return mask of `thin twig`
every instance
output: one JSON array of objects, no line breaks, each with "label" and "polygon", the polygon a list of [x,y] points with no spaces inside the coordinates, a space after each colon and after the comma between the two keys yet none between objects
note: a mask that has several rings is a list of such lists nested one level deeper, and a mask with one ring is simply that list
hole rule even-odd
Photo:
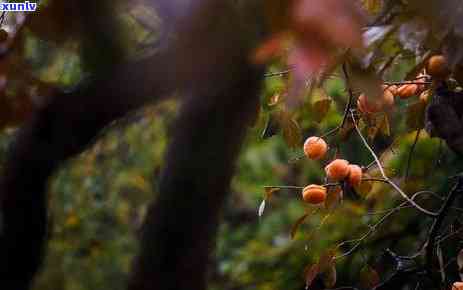
[{"label": "thin twig", "polygon": [[344,74],[346,86],[349,94],[348,101],[344,109],[343,119],[339,125],[325,133],[320,137],[323,138],[338,133],[344,126],[348,118],[350,109],[351,109],[354,97],[353,92],[349,84],[350,84],[349,76],[347,71],[347,67],[346,63],[343,63],[342,68]]},{"label": "thin twig", "polygon": [[264,75],[265,78],[276,77],[285,75],[290,73],[293,69],[291,68],[289,69],[288,69],[281,71],[276,72],[268,73]]},{"label": "thin twig", "polygon": [[[408,201],[405,201],[393,208],[386,211],[384,215],[378,220],[378,222],[373,225],[369,226],[369,230],[364,234],[360,237],[356,239],[348,240],[342,242],[336,247],[338,248],[346,244],[356,242],[356,244],[350,248],[347,252],[335,257],[335,259],[339,259],[347,256],[353,253],[363,242],[365,240],[372,234],[376,231],[378,227],[386,221],[388,217],[402,209],[408,207],[407,205]],[[434,194],[433,192],[429,191],[419,191],[412,195],[411,199],[412,201],[419,197],[420,195],[429,193]],[[411,207],[415,206],[410,205]]]},{"label": "thin twig", "polygon": [[426,209],[422,207],[415,202],[402,191],[399,186],[397,186],[394,182],[389,179],[384,170],[377,156],[373,150],[369,145],[365,138],[362,134],[356,123],[355,117],[353,115],[351,111],[351,115],[354,127],[365,146],[370,152],[376,162],[382,176],[400,195],[418,210],[427,215],[432,217],[436,217],[438,215],[437,214]]},{"label": "thin twig", "polygon": [[411,84],[424,85],[428,85],[432,84],[432,82],[426,81],[402,81],[398,82],[384,82],[384,84],[389,86],[394,85],[406,85]]},{"label": "thin twig", "polygon": [[305,187],[297,186],[264,186],[264,189],[285,189],[300,190],[304,188]]},{"label": "thin twig", "polygon": [[434,221],[430,229],[426,249],[426,265],[428,270],[432,270],[433,259],[435,250],[434,247],[439,231],[449,210],[457,196],[463,192],[463,177],[460,177],[457,182],[451,190],[439,211],[437,217]]},{"label": "thin twig", "polygon": [[440,238],[440,239],[436,242],[441,243],[454,236],[462,232],[463,231],[463,227],[459,229],[444,236]]},{"label": "thin twig", "polygon": [[350,85],[350,81],[349,76],[347,71],[347,67],[346,63],[343,63],[342,68],[345,78],[346,85],[349,95],[348,102],[345,108],[344,114],[341,125],[341,129],[345,124],[345,123],[347,120],[352,104],[354,97],[352,89]]},{"label": "thin twig", "polygon": [[410,170],[413,153],[416,147],[417,143],[418,142],[421,131],[421,129],[420,128],[417,132],[415,137],[414,142],[411,147],[410,150],[407,161],[405,176],[405,182],[407,182],[409,175],[409,170]]},{"label": "thin twig", "polygon": [[347,256],[353,253],[362,243],[367,238],[376,231],[378,227],[386,221],[388,217],[389,217],[400,209],[400,207],[398,207],[388,212],[380,218],[378,222],[371,226],[369,230],[359,238],[358,239],[348,240],[340,243],[337,247],[337,248],[341,247],[346,244],[356,242],[356,244],[350,248],[347,252],[345,252],[342,254],[335,257],[333,258],[335,259],[339,259]]}]

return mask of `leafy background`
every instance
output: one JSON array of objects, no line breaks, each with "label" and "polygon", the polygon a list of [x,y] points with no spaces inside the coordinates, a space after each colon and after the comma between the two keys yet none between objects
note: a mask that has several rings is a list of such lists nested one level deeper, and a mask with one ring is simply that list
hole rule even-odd
[{"label": "leafy background", "polygon": [[[348,196],[334,209],[315,209],[302,203],[300,191],[281,190],[272,194],[261,217],[257,211],[265,193],[263,186],[324,184],[324,167],[335,155],[365,166],[373,160],[353,129],[327,138],[331,148],[328,158],[318,162],[302,158],[302,142],[306,137],[326,133],[340,124],[348,98],[343,72],[339,66],[322,82],[302,92],[299,105],[291,109],[291,117],[280,129],[270,130],[267,124],[285,112],[284,100],[294,76],[285,72],[288,66],[281,60],[275,60],[269,68],[261,98],[261,112],[255,126],[251,129],[237,166],[237,174],[232,183],[232,195],[223,213],[224,222],[221,227],[214,263],[210,275],[211,289],[301,289],[306,286],[304,270],[340,242],[362,236],[381,217],[380,213],[399,204],[400,198],[387,184],[373,183],[371,189],[360,191],[360,200],[351,200]],[[156,198],[159,174],[162,167],[164,152],[178,106],[177,101],[168,101],[156,106],[145,108],[110,126],[88,150],[62,165],[50,182],[49,194],[53,232],[44,267],[35,284],[37,290],[123,289],[137,245],[136,235],[148,203]],[[423,129],[423,117],[414,109],[417,97],[398,101],[392,112],[380,116],[376,124],[360,123],[362,130],[375,149],[382,152],[381,157],[388,174],[409,194],[423,189],[445,194],[449,187],[448,178],[461,170],[461,160],[438,139],[429,137]],[[66,30],[47,32],[46,20],[37,20],[23,30],[16,40],[22,49],[0,65],[8,77],[8,86],[3,89],[1,98],[14,113],[0,113],[4,129],[0,137],[0,159],[4,157],[18,125],[29,113],[21,98],[26,90],[31,97],[36,97],[51,84],[64,88],[71,88],[86,77],[78,54],[76,38],[65,39]],[[388,66],[382,78],[388,81],[402,81],[421,64],[429,52],[438,49],[443,41],[439,32],[446,29],[437,21],[431,27],[422,23],[423,15],[434,12],[433,5],[446,9],[453,7],[453,1],[430,1],[423,12],[417,0],[398,7],[402,17],[367,28],[368,54],[363,61],[374,67]],[[419,217],[414,209],[404,208],[383,224],[351,254],[336,263],[338,285],[359,285],[366,288],[389,270],[383,257],[384,249],[390,248],[399,253],[409,253],[417,249],[425,238],[423,230],[430,226],[431,221]],[[155,17],[137,6],[131,13],[122,17],[132,32],[131,39],[137,43],[152,43],[157,36]],[[402,1],[362,1],[371,18],[378,15],[391,4]],[[446,260],[452,261],[458,250],[460,234],[442,243]],[[450,59],[455,63],[460,60],[459,35],[455,33],[450,43],[456,47]],[[22,19],[16,17],[7,25],[8,33],[15,35],[14,24]],[[307,212],[307,218],[295,230],[294,223]],[[350,247],[339,248],[337,254],[348,251]],[[149,18],[149,29],[140,23]],[[369,173],[378,177],[378,171],[373,168]],[[130,52],[136,56],[138,51],[131,46]],[[50,8],[44,12],[57,17]],[[419,137],[417,144],[413,146],[417,133]]]}]

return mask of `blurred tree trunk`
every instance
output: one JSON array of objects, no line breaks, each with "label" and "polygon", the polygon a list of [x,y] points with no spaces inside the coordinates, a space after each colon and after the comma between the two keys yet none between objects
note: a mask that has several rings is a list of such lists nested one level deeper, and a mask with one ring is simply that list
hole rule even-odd
[{"label": "blurred tree trunk", "polygon": [[258,108],[260,80],[263,74],[262,70],[250,66],[242,67],[242,73],[237,75],[235,81],[217,91],[208,94],[190,96],[184,105],[176,124],[173,139],[168,150],[166,164],[160,183],[160,197],[149,209],[141,234],[141,251],[136,260],[129,287],[130,290],[179,289],[206,289],[206,272],[210,256],[213,252],[219,217],[229,190],[229,185],[238,153],[248,127],[257,116]]},{"label": "blurred tree trunk", "polygon": [[90,13],[81,18],[88,22],[82,25],[84,65],[91,71],[96,72],[89,84],[83,84],[75,91],[58,95],[20,130],[9,151],[0,185],[0,211],[2,215],[0,238],[0,289],[27,290],[42,260],[47,237],[47,203],[46,190],[48,178],[61,162],[83,151],[108,124],[147,103],[180,89],[184,97],[183,108],[177,121],[172,142],[167,153],[166,168],[161,178],[159,202],[150,207],[141,235],[141,251],[134,263],[134,270],[129,286],[130,290],[167,289],[204,289],[209,256],[212,252],[220,214],[233,172],[233,167],[247,128],[257,116],[260,84],[263,70],[249,63],[250,55],[257,39],[258,29],[243,21],[242,11],[237,11],[233,1],[218,1],[212,0],[190,1],[188,5],[176,1],[158,0],[160,7],[166,11],[167,21],[176,21],[188,14],[192,16],[168,26],[169,30],[178,28],[173,45],[166,45],[161,54],[142,61],[115,65],[111,60],[122,55],[119,36],[114,34],[118,24],[113,25],[105,7],[110,1],[96,4],[91,1],[81,1],[91,6],[75,2],[82,7],[78,13]]},{"label": "blurred tree trunk", "polygon": [[[82,151],[92,142],[102,129],[113,121],[140,107],[149,101],[153,102],[172,90],[166,71],[157,71],[165,66],[163,56],[156,56],[149,60],[143,60],[143,67],[137,62],[117,68],[113,74],[96,81],[88,86],[84,86],[73,92],[55,96],[44,109],[36,113],[32,120],[19,131],[9,151],[0,184],[0,210],[2,214],[0,240],[0,289],[27,290],[31,281],[41,262],[46,241],[47,227],[47,205],[46,190],[48,178],[62,161]],[[141,83],[137,88],[126,84]]]}]

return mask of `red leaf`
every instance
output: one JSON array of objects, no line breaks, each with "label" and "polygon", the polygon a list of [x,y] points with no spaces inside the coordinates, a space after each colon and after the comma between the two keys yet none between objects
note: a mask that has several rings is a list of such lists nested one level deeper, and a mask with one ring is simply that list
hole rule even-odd
[{"label": "red leaf", "polygon": [[314,264],[310,266],[307,266],[305,271],[306,289],[308,289],[311,285],[312,283],[319,273],[319,266],[318,264]]}]

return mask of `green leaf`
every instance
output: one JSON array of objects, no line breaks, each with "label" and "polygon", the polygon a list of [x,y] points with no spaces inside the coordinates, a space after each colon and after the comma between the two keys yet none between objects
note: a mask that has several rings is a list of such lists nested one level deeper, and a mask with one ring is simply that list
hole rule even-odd
[{"label": "green leaf", "polygon": [[280,128],[278,120],[278,118],[275,113],[270,113],[268,116],[265,127],[262,133],[261,137],[262,139],[266,139],[271,137],[275,135],[279,132]]},{"label": "green leaf", "polygon": [[390,124],[389,119],[387,114],[383,114],[379,128],[381,133],[386,136],[390,136],[391,135]]}]

